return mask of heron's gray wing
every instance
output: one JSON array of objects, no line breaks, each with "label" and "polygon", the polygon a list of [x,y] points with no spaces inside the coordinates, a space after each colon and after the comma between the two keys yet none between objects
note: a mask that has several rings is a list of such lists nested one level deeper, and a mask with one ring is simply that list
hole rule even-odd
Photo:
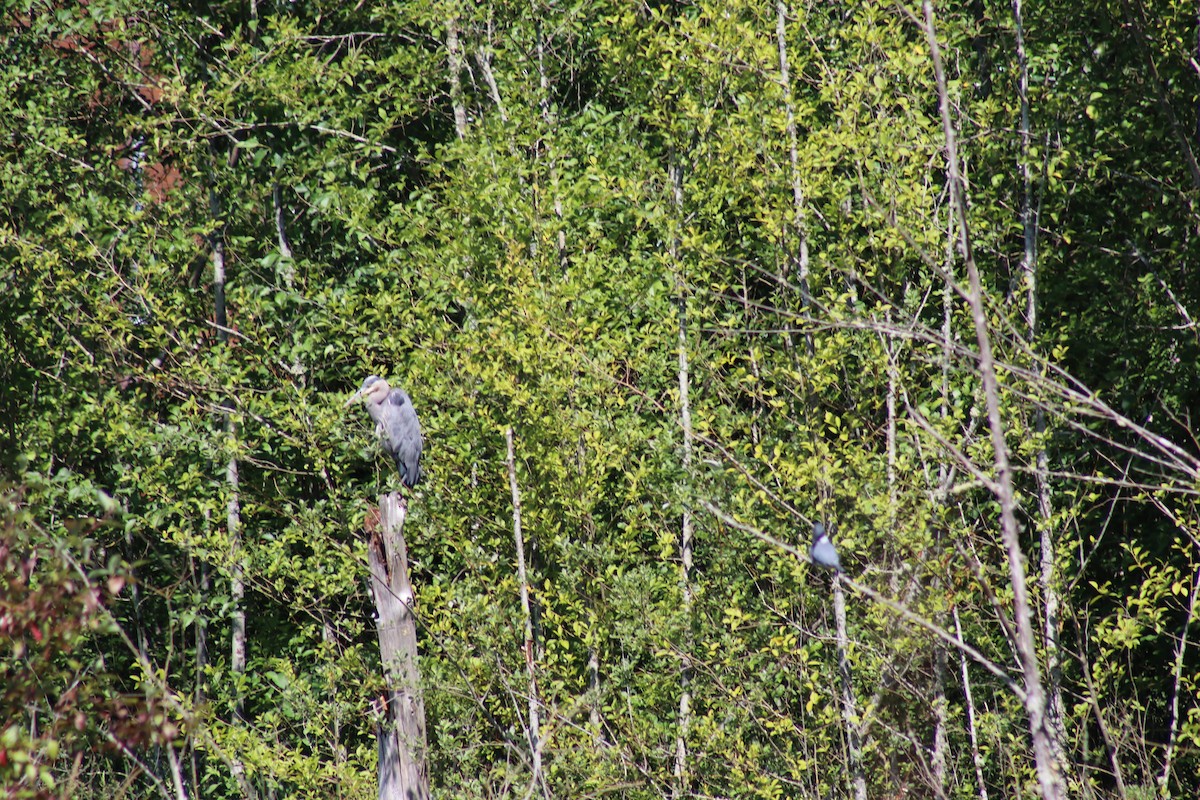
[{"label": "heron's gray wing", "polygon": [[402,482],[407,486],[412,487],[421,479],[420,458],[423,447],[423,439],[416,413],[407,394],[400,389],[393,389],[387,400],[389,421],[387,432],[389,446],[401,475]]}]

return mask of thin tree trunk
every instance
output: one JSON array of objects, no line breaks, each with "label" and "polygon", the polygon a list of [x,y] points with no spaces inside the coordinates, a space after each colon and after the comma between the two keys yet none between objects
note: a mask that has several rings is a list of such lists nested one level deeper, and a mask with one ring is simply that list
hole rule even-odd
[{"label": "thin tree trunk", "polygon": [[[235,456],[231,455],[226,466],[226,481],[229,494],[226,511],[226,519],[229,548],[231,610],[231,643],[230,668],[236,677],[245,675],[247,656],[244,569],[241,541],[238,462]],[[232,772],[240,787],[244,796],[252,800],[257,799],[257,792],[247,776],[243,762],[235,753],[231,758]],[[245,723],[244,700],[239,690],[233,709],[234,720]],[[231,449],[236,436],[236,427],[231,415],[225,411],[225,429]]]},{"label": "thin tree trunk", "polygon": [[[233,416],[233,399],[227,397],[222,399],[220,412],[229,456],[225,469],[225,477],[228,496],[226,507],[227,540],[229,549],[228,561],[230,574],[231,616],[230,669],[239,683],[245,672],[247,656],[244,572],[240,525],[239,475],[236,454],[237,429]],[[213,271],[214,317],[219,344],[228,348],[229,330],[226,302],[226,271],[220,200],[216,185],[209,186],[210,215],[217,228],[210,237],[211,259]],[[258,796],[247,776],[244,764],[237,755],[231,755],[231,770],[244,796],[253,800]],[[234,703],[233,715],[236,722],[245,722],[244,701],[239,693]]]},{"label": "thin tree trunk", "polygon": [[[207,701],[207,691],[205,674],[208,661],[207,628],[207,614],[202,607],[197,612],[194,624],[196,680],[193,701],[195,708],[202,708]],[[200,751],[194,736],[190,741],[190,776],[193,796],[198,798],[202,797],[200,778]],[[193,557],[193,574],[201,604],[209,597],[210,583],[207,564],[202,561],[197,562]],[[206,508],[204,513],[206,532],[210,522],[210,512]]]},{"label": "thin tree trunk", "polygon": [[184,786],[183,775],[177,752],[169,743],[165,749],[176,800],[187,800],[188,796]]},{"label": "thin tree trunk", "polygon": [[1006,551],[1013,594],[1013,614],[1016,627],[1015,646],[1022,672],[1025,692],[1024,704],[1031,737],[1041,797],[1045,800],[1061,800],[1066,794],[1054,733],[1047,718],[1046,696],[1039,666],[1024,564],[1025,558],[1020,546],[1017,518],[1017,506],[1001,409],[997,375],[992,350],[982,283],[974,257],[970,231],[967,223],[965,187],[960,171],[955,128],[950,113],[950,102],[939,46],[937,41],[931,0],[923,0],[924,25],[932,59],[945,141],[952,210],[957,220],[960,250],[967,270],[969,285],[967,296],[979,350],[978,361],[992,442],[995,476],[988,485],[1000,507],[1001,537]]},{"label": "thin tree trunk", "polygon": [[[282,200],[282,189],[277,177],[272,186],[272,200],[278,247],[281,257],[289,260],[293,258],[293,252],[286,232],[285,217],[285,211]],[[289,268],[284,274],[285,285],[291,289],[294,276],[289,264]]]},{"label": "thin tree trunk", "polygon": [[[1099,693],[1092,679],[1092,667],[1085,656],[1089,646],[1084,632],[1084,641],[1080,641],[1078,650],[1074,655],[1079,660],[1080,668],[1079,674],[1084,680],[1086,691],[1083,695],[1088,701],[1102,739],[1109,762],[1118,800],[1128,800],[1128,794],[1123,777],[1123,773],[1119,751],[1099,703]],[[1078,620],[1075,627],[1079,629]]]},{"label": "thin tree trunk", "polygon": [[[795,241],[795,253],[793,257],[796,279],[800,287],[802,311],[806,317],[811,305],[809,282],[809,246],[806,227],[804,199],[798,153],[798,137],[794,114],[794,108],[787,51],[786,25],[788,10],[785,0],[776,0],[776,34],[781,88],[783,93],[787,137],[788,135],[790,172],[793,201],[792,236]],[[815,351],[812,333],[806,333],[805,337],[810,356]],[[785,339],[790,348],[792,341],[790,331]]]},{"label": "thin tree trunk", "polygon": [[[202,608],[198,611],[194,625],[195,645],[195,660],[197,677],[194,696],[196,706],[202,706],[207,700],[207,685],[204,675],[208,662],[207,621],[207,615]],[[197,564],[195,568],[199,575],[197,580],[199,596],[202,602],[207,599],[210,588],[210,582],[207,564],[202,561]]]},{"label": "thin tree trunk", "polygon": [[[244,601],[244,572],[241,542],[239,480],[238,460],[232,452],[236,442],[237,431],[230,406],[225,406],[222,411],[228,448],[231,452],[225,468],[225,475],[228,497],[226,508],[226,521],[229,552],[232,616],[230,668],[237,675],[245,674],[247,657],[246,624]],[[218,305],[217,323],[220,337],[227,341],[227,334],[223,330],[226,326],[223,302],[223,263],[220,282],[222,302]],[[244,721],[244,703],[240,696],[235,702],[234,714],[237,719]]]},{"label": "thin tree trunk", "polygon": [[[969,737],[971,745],[971,752],[980,800],[989,800],[984,773],[984,760],[979,745],[976,710],[972,693],[967,656],[960,652],[961,671],[964,700],[966,705]],[[963,640],[963,634],[957,607],[952,611],[955,624],[955,630],[959,640]]]},{"label": "thin tree trunk", "polygon": [[1026,281],[1027,317],[1027,327],[1031,340],[1037,330],[1036,317],[1037,311],[1036,296],[1036,258],[1037,224],[1033,201],[1033,183],[1032,168],[1029,160],[1031,140],[1030,106],[1028,92],[1028,65],[1023,33],[1021,0],[1012,0],[1012,10],[1014,23],[1018,73],[1020,153],[1019,165],[1023,187],[1021,211],[1024,247],[1021,272]]},{"label": "thin tree trunk", "polygon": [[[543,28],[539,21],[537,29],[537,59],[539,78],[539,107],[547,135],[544,145],[548,153],[553,208],[558,226],[556,241],[557,255],[560,267],[565,271],[567,264],[566,235],[563,224],[564,214],[559,182],[560,178],[553,146],[556,121],[550,102],[550,83],[545,64],[546,45]],[[541,18],[535,1],[531,7],[536,18]]]},{"label": "thin tree trunk", "polygon": [[[608,743],[605,737],[601,712],[601,685],[599,651],[596,644],[590,643],[588,649],[587,673],[588,677],[588,691],[591,698],[589,705],[589,726],[593,735],[593,744],[597,747],[606,747]],[[596,621],[593,619],[593,628]]]},{"label": "thin tree trunk", "polygon": [[842,700],[843,723],[846,728],[851,784],[855,800],[866,800],[867,790],[863,767],[859,716],[854,695],[851,669],[848,654],[848,638],[844,592],[840,580],[841,576],[839,572],[833,581],[833,590],[838,661]]},{"label": "thin tree trunk", "polygon": [[286,230],[286,215],[282,195],[282,188],[277,176],[272,185],[272,198],[273,216],[279,253],[281,257],[279,268],[279,273],[285,287],[289,290],[294,289],[295,271],[294,254]]},{"label": "thin tree trunk", "polygon": [[946,649],[940,641],[935,641],[933,645],[934,649],[934,695],[932,707],[934,718],[934,730],[931,763],[935,792],[938,797],[945,799],[947,784],[948,714],[948,702],[945,688],[948,677]]},{"label": "thin tree trunk", "polygon": [[1062,715],[1061,681],[1062,669],[1061,634],[1061,602],[1057,577],[1052,495],[1050,483],[1048,451],[1044,443],[1047,424],[1045,412],[1039,407],[1035,412],[1035,431],[1041,443],[1035,457],[1035,476],[1038,504],[1040,551],[1040,568],[1039,581],[1044,603],[1044,630],[1047,666],[1047,712],[1060,762],[1065,741],[1065,733]]},{"label": "thin tree trunk", "polygon": [[1171,699],[1169,728],[1166,746],[1164,750],[1162,771],[1158,777],[1159,793],[1161,797],[1170,797],[1170,782],[1173,763],[1173,757],[1177,744],[1179,713],[1179,701],[1182,688],[1182,677],[1187,647],[1190,624],[1196,614],[1198,595],[1200,595],[1200,569],[1197,569],[1189,599],[1188,612],[1175,654],[1174,675],[1174,684]]},{"label": "thin tree trunk", "polygon": [[[897,441],[897,395],[899,391],[899,379],[895,354],[893,350],[892,340],[885,337],[883,342],[887,363],[888,385],[885,399],[886,421],[886,478],[888,489],[888,520],[889,528],[894,530],[897,522],[896,513],[898,502],[897,467],[898,458]],[[885,329],[892,330],[892,317],[890,308],[885,314]]]},{"label": "thin tree trunk", "polygon": [[[332,718],[328,734],[330,742],[330,752],[335,763],[344,764],[347,757],[346,749],[341,745],[341,732],[343,717],[342,707],[337,698],[338,692],[337,687],[331,686],[328,692],[328,702],[332,711]],[[338,634],[328,610],[322,610],[322,643],[327,646],[329,654],[339,653]]]},{"label": "thin tree trunk", "polygon": [[[231,398],[222,399],[221,413],[229,456],[225,471],[228,498],[226,508],[226,520],[230,559],[232,611],[231,668],[238,675],[244,674],[246,662],[244,595],[240,540],[240,512],[238,466],[234,448],[237,434]],[[213,270],[214,318],[219,344],[228,348],[229,332],[226,302],[226,277],[224,244],[222,232],[218,229],[211,236],[211,258]],[[209,192],[211,218],[219,226],[221,217],[220,200],[214,185]],[[235,715],[239,720],[243,718],[243,705],[239,697],[235,706]]]},{"label": "thin tree trunk", "polygon": [[[946,797],[946,750],[947,746],[948,706],[945,689],[948,655],[941,640],[934,643],[936,668],[935,681],[935,724],[933,766],[935,787],[940,797]],[[944,421],[949,417],[950,384],[949,379],[953,351],[952,324],[954,293],[948,277],[943,289],[943,313],[941,361],[940,414]],[[944,461],[939,460],[935,497],[938,505],[945,505],[951,476],[950,470]],[[953,273],[954,254],[954,216],[949,214],[946,259],[946,275],[950,277]],[[943,545],[940,529],[934,538],[935,554],[940,556]],[[940,579],[935,577],[933,581],[934,592],[940,591]],[[966,679],[966,657],[960,653]],[[943,612],[937,621],[944,627],[945,617]],[[969,692],[969,686],[964,685],[965,691]],[[962,639],[960,629],[957,638]],[[975,733],[972,726],[972,738]]]},{"label": "thin tree trunk", "polygon": [[516,460],[513,430],[510,425],[505,432],[507,453],[506,464],[509,478],[513,509],[513,531],[517,562],[517,572],[524,626],[524,643],[523,647],[528,679],[528,708],[527,727],[532,767],[531,783],[527,797],[539,788],[545,797],[551,797],[542,769],[542,752],[543,744],[540,737],[540,707],[535,656],[536,648],[533,619],[525,556],[525,545],[522,527],[520,497],[516,469]]},{"label": "thin tree trunk", "polygon": [[476,53],[476,62],[479,67],[502,122],[507,123],[508,118],[491,65],[491,43],[492,29],[491,23],[489,19],[488,28],[488,43],[482,46]]},{"label": "thin tree trunk", "polygon": [[377,628],[381,657],[386,681],[385,696],[377,732],[378,748],[378,800],[428,800],[430,793],[426,758],[427,748],[425,715],[419,675],[414,597],[408,573],[407,553],[403,530],[407,514],[407,503],[398,492],[379,497],[380,525],[369,535],[368,560],[377,618]]},{"label": "thin tree trunk", "polygon": [[[934,775],[934,791],[939,798],[946,798],[946,777],[947,751],[949,747],[949,703],[946,697],[946,686],[948,679],[946,646],[937,639],[934,643],[934,710],[934,747],[930,756],[932,771]],[[940,582],[935,581],[933,585],[936,592],[940,586]],[[942,622],[946,617],[945,613],[940,614]]]},{"label": "thin tree trunk", "polygon": [[[1048,452],[1044,444],[1047,423],[1044,410],[1039,407],[1034,410],[1035,431],[1041,443],[1035,457],[1034,475],[1037,488],[1040,542],[1040,565],[1039,582],[1044,604],[1044,630],[1047,666],[1047,719],[1054,736],[1055,756],[1058,763],[1063,764],[1062,749],[1065,738],[1061,714],[1060,599],[1056,580],[1053,511],[1049,478]],[[1023,251],[1021,271],[1025,281],[1027,336],[1031,351],[1037,347],[1038,321],[1037,241],[1038,221],[1034,200],[1031,139],[1028,62],[1024,38],[1021,0],[1012,0],[1012,5],[1018,66],[1018,88],[1020,108],[1020,168],[1023,186],[1022,203]]]},{"label": "thin tree trunk", "polygon": [[450,93],[455,123],[456,134],[459,140],[465,139],[467,134],[467,115],[463,99],[461,76],[464,66],[464,60],[459,38],[459,23],[457,13],[451,12],[447,18],[446,29]]},{"label": "thin tree trunk", "polygon": [[[231,652],[230,669],[237,675],[245,674],[247,657],[246,622],[244,599],[245,589],[241,547],[238,461],[235,456],[230,456],[226,466],[226,479],[229,495],[227,506],[227,525],[230,553],[232,613]],[[238,720],[245,721],[243,699],[239,696],[236,701],[234,714]],[[236,429],[231,417],[226,417],[226,431],[231,441],[236,435]]]},{"label": "thin tree trunk", "polygon": [[[675,797],[684,797],[688,792],[689,777],[687,740],[691,722],[691,624],[693,597],[692,581],[693,553],[693,517],[689,502],[685,500],[681,516],[680,553],[680,588],[684,616],[688,627],[680,673],[680,697],[678,711],[678,726],[673,773],[675,780],[673,791]],[[678,361],[679,417],[682,434],[681,462],[686,480],[690,480],[693,442],[693,432],[691,423],[686,284],[682,272],[679,235],[673,234],[670,246],[671,262],[676,271],[678,330]],[[682,171],[674,156],[668,170],[677,217],[681,225],[683,216],[683,194]]]}]

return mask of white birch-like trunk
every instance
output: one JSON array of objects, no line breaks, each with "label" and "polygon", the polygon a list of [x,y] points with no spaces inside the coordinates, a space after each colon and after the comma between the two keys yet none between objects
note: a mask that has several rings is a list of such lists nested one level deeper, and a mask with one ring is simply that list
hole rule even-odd
[{"label": "white birch-like trunk", "polygon": [[[563,225],[564,213],[559,183],[560,179],[556,156],[553,151],[556,120],[550,104],[550,81],[545,67],[546,45],[543,29],[539,23],[537,33],[537,60],[539,79],[539,107],[547,132],[546,143],[553,209],[557,221],[558,229],[555,239],[556,249],[560,267],[565,271],[567,264],[566,235]],[[536,2],[531,5],[535,16],[539,14]]]},{"label": "white birch-like trunk", "polygon": [[[194,707],[203,707],[207,701],[206,672],[208,661],[207,616],[203,608],[197,610],[194,626],[196,681],[193,698]],[[209,597],[210,585],[207,563],[193,560],[193,573],[197,586],[199,598]],[[198,797],[200,784],[200,752],[195,738],[190,738],[189,742],[190,748],[190,774],[191,784]],[[209,509],[204,511],[206,535],[211,521]]]},{"label": "white birch-like trunk", "polygon": [[[238,675],[245,673],[247,655],[245,623],[243,566],[241,548],[239,482],[238,463],[234,449],[237,435],[236,424],[232,415],[232,400],[227,398],[223,402],[221,412],[227,447],[230,453],[225,469],[225,478],[228,494],[226,509],[226,522],[231,582],[232,620],[230,667]],[[223,243],[215,233],[212,248],[212,259],[214,278],[215,316],[218,340],[224,346],[228,346],[228,324],[225,297],[225,263]],[[243,719],[243,704],[239,697],[235,706],[235,717]],[[213,205],[217,203],[213,191]]]},{"label": "white birch-like trunk", "polygon": [[[811,297],[809,285],[809,245],[807,235],[805,209],[798,150],[798,137],[795,119],[786,39],[788,9],[785,0],[776,0],[776,30],[780,83],[783,95],[786,133],[788,138],[791,187],[793,199],[793,213],[791,227],[794,251],[790,260],[800,289],[803,315],[807,316],[811,306]],[[805,335],[808,352],[812,355],[815,348],[811,333]],[[790,348],[792,341],[790,331],[785,339]],[[786,267],[784,277],[788,277]]]},{"label": "white birch-like trunk", "polygon": [[945,688],[947,680],[947,654],[942,642],[933,642],[934,652],[934,677],[933,686],[934,694],[932,711],[934,716],[934,733],[931,754],[931,768],[934,792],[938,798],[946,798],[948,731],[948,704]]},{"label": "white birch-like trunk", "polygon": [[839,572],[832,581],[839,674],[841,686],[843,722],[846,731],[849,760],[849,772],[854,800],[867,800],[867,789],[862,760],[861,735],[861,723],[857,709],[853,688],[852,674],[848,654],[848,636],[844,593]]},{"label": "white birch-like trunk", "polygon": [[176,800],[187,800],[188,796],[184,785],[182,769],[176,750],[168,744],[164,749],[167,757],[168,765]]},{"label": "white birch-like trunk", "polygon": [[[230,668],[236,674],[244,674],[246,669],[247,651],[244,597],[245,592],[240,533],[240,509],[238,463],[236,457],[230,456],[226,466],[226,481],[229,493],[226,514],[231,570],[232,626]],[[244,704],[240,696],[235,703],[235,716],[244,721]],[[236,428],[231,418],[226,418],[226,432],[231,440],[236,436]]]},{"label": "white birch-like trunk", "polygon": [[[681,462],[686,479],[690,481],[693,443],[690,403],[690,371],[688,347],[687,306],[686,282],[683,275],[679,236],[673,233],[670,246],[671,261],[676,272],[677,309],[678,409],[682,437]],[[677,721],[678,725],[673,772],[675,780],[673,791],[676,798],[687,796],[689,780],[687,740],[691,723],[691,697],[690,632],[683,643],[685,648],[680,671],[680,696]],[[684,615],[690,631],[693,597],[692,579],[693,555],[693,517],[689,502],[685,501],[682,511],[679,554],[681,567],[680,576],[680,589]],[[677,219],[682,223],[683,211],[683,192],[682,169],[673,157],[669,169],[669,177]]]},{"label": "white birch-like trunk", "polygon": [[[1044,610],[1043,626],[1047,664],[1047,718],[1053,732],[1057,760],[1063,764],[1062,749],[1065,738],[1061,713],[1060,600],[1056,578],[1052,499],[1049,478],[1048,453],[1043,441],[1047,425],[1045,413],[1040,407],[1034,410],[1035,431],[1042,443],[1035,455],[1034,476],[1037,489],[1040,549],[1039,585],[1042,594]],[[1021,212],[1023,233],[1023,252],[1021,268],[1026,294],[1026,333],[1030,349],[1036,352],[1038,328],[1037,236],[1038,222],[1034,197],[1031,159],[1031,135],[1028,62],[1024,38],[1021,0],[1012,0],[1012,6],[1018,67],[1020,166],[1023,187]]]},{"label": "white birch-like trunk", "polygon": [[[273,183],[272,190],[272,197],[273,213],[279,252],[281,257],[286,260],[293,260],[293,252],[286,231],[286,219],[285,210],[282,199],[282,188],[277,178]],[[292,288],[294,277],[290,263],[283,275],[285,284],[288,288]]]},{"label": "white birch-like trunk", "polygon": [[464,66],[464,59],[459,37],[459,23],[457,13],[451,12],[448,16],[446,23],[446,39],[451,103],[453,108],[456,134],[459,140],[465,139],[468,131],[468,120],[463,97],[461,77]]},{"label": "white birch-like trunk", "polygon": [[[230,579],[231,615],[230,667],[235,676],[245,675],[247,655],[244,572],[241,536],[238,462],[235,449],[237,433],[236,424],[233,418],[233,398],[222,398],[221,414],[229,457],[225,467],[225,478],[228,495],[226,507],[226,520]],[[213,271],[214,315],[218,340],[222,347],[228,347],[229,329],[226,302],[226,269],[223,233],[218,229],[211,235],[211,260]],[[245,797],[255,800],[257,793],[246,774],[245,766],[237,755],[230,755],[231,771]],[[209,186],[210,216],[219,226],[221,217],[220,200],[215,186]],[[244,722],[244,703],[240,695],[234,703],[234,720]]]},{"label": "white birch-like trunk", "polygon": [[[984,761],[980,747],[977,720],[977,713],[973,698],[968,663],[965,653],[960,653],[962,684],[967,713],[968,730],[971,747],[972,762],[974,767],[977,784],[978,795],[980,800],[989,800],[984,773]],[[963,633],[957,607],[952,611],[955,624],[955,630],[959,640],[963,641]]]},{"label": "white birch-like trunk", "polygon": [[1200,569],[1197,569],[1189,599],[1188,612],[1176,650],[1175,656],[1173,689],[1171,697],[1167,743],[1164,749],[1162,768],[1157,780],[1160,797],[1170,797],[1170,784],[1174,754],[1178,744],[1179,709],[1180,695],[1183,690],[1183,672],[1186,653],[1189,641],[1189,631],[1192,620],[1196,617],[1198,596],[1200,596]]},{"label": "white birch-like trunk", "polygon": [[[940,415],[944,421],[950,415],[950,373],[954,345],[952,333],[953,306],[955,293],[951,278],[954,274],[955,226],[954,214],[947,217],[947,231],[945,273],[947,277],[942,291],[943,313],[941,336],[941,364]],[[945,746],[948,705],[944,689],[947,656],[942,641],[936,645],[938,658],[937,719],[938,729],[935,734],[934,778],[941,796],[945,796]],[[971,699],[967,658],[960,650],[963,684],[968,706],[970,733],[974,762],[982,794],[980,800],[986,800],[986,788],[983,782],[982,761],[978,745],[974,709]],[[946,502],[952,473],[944,461],[939,461],[935,498],[943,506]],[[953,612],[958,639],[962,640],[961,628],[958,624],[958,616],[956,608]],[[936,539],[940,551],[942,544],[940,535]]]},{"label": "white birch-like trunk", "polygon": [[503,122],[508,123],[508,118],[494,73],[491,67],[491,60],[490,37],[491,31],[489,25],[489,44],[482,47],[476,54],[476,62],[487,86],[491,97]]},{"label": "white birch-like trunk", "polygon": [[534,627],[525,556],[525,544],[522,526],[520,496],[516,470],[516,461],[513,429],[510,425],[505,432],[507,454],[506,461],[513,507],[513,531],[516,554],[517,574],[523,619],[524,633],[523,653],[527,669],[528,687],[527,725],[532,771],[529,795],[539,788],[547,799],[551,795],[542,770],[542,751],[543,745],[540,732],[540,707],[535,656],[537,648],[534,635]]}]

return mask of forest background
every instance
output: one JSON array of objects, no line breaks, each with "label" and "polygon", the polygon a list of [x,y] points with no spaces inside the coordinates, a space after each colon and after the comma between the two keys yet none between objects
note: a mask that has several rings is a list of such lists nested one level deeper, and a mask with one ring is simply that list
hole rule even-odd
[{"label": "forest background", "polygon": [[[0,467],[3,478],[0,777],[11,797],[370,797],[376,792],[375,700],[383,681],[367,583],[364,530],[378,494],[397,485],[363,412],[341,404],[370,372],[410,391],[426,432],[425,479],[410,499],[408,524],[433,796],[680,797],[1191,797],[1200,783],[1200,516],[1199,374],[1200,24],[1195,3],[1141,0],[921,3],[311,1],[175,3],[13,1],[3,11],[0,65]],[[535,642],[525,648],[506,433],[511,429]],[[813,520],[831,522],[847,579],[815,573],[803,559]]]}]

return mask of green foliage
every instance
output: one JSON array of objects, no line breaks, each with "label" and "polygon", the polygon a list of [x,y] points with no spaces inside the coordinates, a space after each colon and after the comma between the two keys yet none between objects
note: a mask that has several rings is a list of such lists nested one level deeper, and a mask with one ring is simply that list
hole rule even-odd
[{"label": "green foliage", "polygon": [[[52,563],[101,552],[130,565],[129,586],[101,600],[189,717],[177,734],[130,738],[131,754],[86,763],[79,796],[101,796],[144,763],[167,785],[164,747],[180,753],[183,783],[212,797],[241,797],[235,761],[258,789],[292,797],[373,796],[376,752],[371,704],[383,682],[365,577],[364,527],[376,494],[395,485],[363,415],[340,404],[366,374],[381,374],[411,391],[426,434],[426,480],[411,501],[407,535],[417,595],[433,789],[442,798],[524,793],[530,784],[525,669],[503,431],[513,426],[538,625],[537,665],[547,779],[553,793],[659,797],[672,790],[682,667],[693,677],[687,791],[699,796],[847,796],[846,738],[828,585],[792,557],[701,512],[705,501],[788,544],[803,544],[810,519],[831,519],[848,574],[966,641],[1011,673],[1011,590],[1002,546],[973,330],[952,245],[940,119],[918,7],[815,3],[787,6],[782,31],[790,82],[781,83],[778,8],[749,2],[656,4],[218,3],[186,10],[107,0],[74,7],[28,0],[7,12],[0,170],[0,382],[0,465],[22,494],[14,534]],[[1156,783],[1174,714],[1176,754],[1168,794],[1196,783],[1198,734],[1195,631],[1195,446],[1188,415],[1197,402],[1194,258],[1194,13],[1179,3],[1026,7],[1031,140],[1022,142],[1012,7],[986,1],[937,12],[969,182],[971,239],[980,268],[1038,615],[1052,590],[1062,598],[1059,661],[1071,781],[1106,793],[1114,760],[1131,790]],[[977,796],[959,654],[857,595],[849,606],[850,665],[869,790]],[[63,620],[44,659],[19,665],[57,691],[94,661],[99,709],[134,690],[136,657],[61,589],[68,573],[56,566],[38,579]],[[969,664],[981,773],[995,795],[1025,794],[1034,783],[1022,706],[991,673]],[[85,723],[6,742],[46,793],[58,791],[98,730],[88,706]],[[678,372],[682,318],[695,442],[690,471],[684,468]],[[229,655],[237,576],[244,576],[250,657],[242,673]],[[946,694],[948,786],[931,787],[935,694]],[[678,537],[685,509],[697,520],[691,606],[683,604]],[[1036,273],[1023,270],[1025,164],[1039,217]],[[64,544],[47,536],[100,513],[115,520]],[[224,254],[226,328],[218,326],[213,248]],[[449,27],[455,27],[464,69],[450,80]]]}]

